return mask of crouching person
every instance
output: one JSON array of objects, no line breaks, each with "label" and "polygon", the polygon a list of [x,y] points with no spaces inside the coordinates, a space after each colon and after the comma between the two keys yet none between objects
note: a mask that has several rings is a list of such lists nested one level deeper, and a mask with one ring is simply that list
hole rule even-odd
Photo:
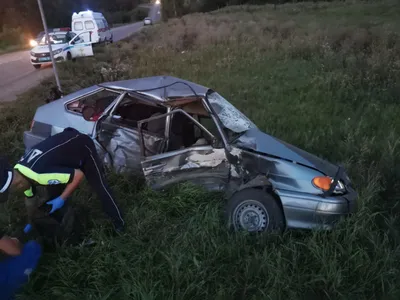
[{"label": "crouching person", "polygon": [[35,187],[40,186],[62,185],[66,186],[60,195],[47,203],[52,206],[50,213],[51,214],[63,207],[66,200],[80,184],[85,176],[89,184],[101,200],[105,213],[109,216],[112,221],[117,232],[123,231],[125,224],[119,208],[106,181],[102,164],[99,158],[93,141],[88,135],[82,134],[76,130],[71,128],[67,128],[62,132],[52,136],[39,143],[25,155],[21,159],[13,168],[10,168],[4,160],[0,167],[0,196],[6,197],[10,188],[24,191],[26,197],[31,198],[35,196]]}]

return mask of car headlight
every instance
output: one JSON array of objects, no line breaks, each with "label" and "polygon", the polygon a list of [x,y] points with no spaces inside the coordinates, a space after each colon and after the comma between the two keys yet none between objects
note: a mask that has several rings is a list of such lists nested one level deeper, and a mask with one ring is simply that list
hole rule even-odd
[{"label": "car headlight", "polygon": [[[342,181],[338,180],[336,187],[335,187],[333,192],[337,194],[342,194],[346,192],[346,189],[344,183]],[[333,180],[332,181],[333,183]]]},{"label": "car headlight", "polygon": [[31,56],[35,56],[35,52],[31,51],[30,54]]},{"label": "car headlight", "polygon": [[[314,178],[313,177],[312,183],[315,187],[324,191],[328,191],[330,189],[332,182],[333,184],[334,179],[328,176],[319,176]],[[333,193],[337,194],[341,194],[345,192],[346,190],[345,186],[342,181],[338,180],[338,181],[333,191]]]},{"label": "car headlight", "polygon": [[63,50],[64,49],[59,49],[54,51],[53,50],[53,55],[57,55],[60,54]]},{"label": "car headlight", "polygon": [[36,42],[38,41],[31,39],[33,40],[29,40],[31,41],[29,42],[31,47],[36,47],[38,43]]}]

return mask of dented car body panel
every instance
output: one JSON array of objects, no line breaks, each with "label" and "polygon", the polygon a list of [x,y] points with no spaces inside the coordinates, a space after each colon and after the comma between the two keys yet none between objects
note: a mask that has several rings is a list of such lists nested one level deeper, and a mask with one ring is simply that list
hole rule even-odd
[{"label": "dented car body panel", "polygon": [[[95,142],[99,155],[105,164],[111,167],[118,173],[126,172],[144,177],[148,185],[154,189],[163,189],[173,184],[190,181],[211,191],[224,191],[227,198],[244,189],[259,188],[273,195],[280,202],[285,219],[287,228],[331,228],[341,217],[353,213],[357,208],[356,203],[357,195],[345,171],[340,167],[287,143],[260,131],[253,122],[215,91],[200,85],[169,76],[157,76],[102,84],[84,90],[81,96],[78,92],[38,108],[31,130],[24,133],[24,141],[27,151],[39,141],[62,130],[66,127],[73,127],[83,133],[91,135]],[[91,110],[99,112],[97,119],[83,118],[82,112],[87,105],[73,101],[100,92],[110,91],[116,94],[107,95],[108,102],[99,110],[95,107]],[[332,180],[331,187],[328,191],[320,189],[313,184],[313,179],[319,176],[329,176]],[[70,114],[74,115],[80,121],[72,121]],[[67,111],[70,106],[75,107],[73,112]]]},{"label": "dented car body panel", "polygon": [[180,150],[164,155],[160,155],[152,157],[148,160],[142,162],[144,175],[149,185],[154,189],[161,189],[173,184],[185,182],[191,182],[201,186],[211,191],[221,191],[226,189],[229,181],[229,175],[230,165],[225,154],[225,149],[215,149],[209,146],[200,146],[189,149]]},{"label": "dented car body panel", "polygon": [[322,192],[317,193],[311,183],[314,177],[323,175],[323,172],[315,169],[297,164],[287,160],[259,154],[246,150],[242,149],[240,159],[242,168],[248,174],[240,174],[240,177],[251,182],[255,178],[260,179],[260,174],[264,174],[267,182],[264,186],[270,185],[275,194],[279,196],[287,224],[288,228],[311,228],[318,224],[324,224],[323,227],[329,229],[341,216],[355,212],[356,208],[356,200],[357,196],[351,184],[347,179],[347,175],[344,173],[340,180],[345,181],[348,194],[341,196],[333,196],[325,197]]},{"label": "dented car body panel", "polygon": [[326,175],[331,176],[335,175],[338,167],[318,157],[296,147],[269,135],[257,129],[253,128],[244,133],[235,143],[239,147],[252,150],[258,153],[287,160],[291,162],[309,167],[320,171]]}]

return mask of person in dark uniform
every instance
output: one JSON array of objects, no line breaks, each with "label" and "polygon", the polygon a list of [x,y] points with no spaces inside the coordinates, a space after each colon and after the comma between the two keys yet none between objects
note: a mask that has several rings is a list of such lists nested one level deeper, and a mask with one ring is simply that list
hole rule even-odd
[{"label": "person in dark uniform", "polygon": [[50,214],[63,207],[65,201],[79,185],[84,177],[97,194],[102,202],[104,211],[111,219],[117,232],[123,231],[125,223],[119,208],[112,195],[112,193],[106,182],[102,164],[98,156],[93,140],[87,135],[83,134],[72,128],[67,128],[62,132],[52,136],[39,143],[21,158],[13,168],[8,167],[4,162],[0,168],[0,196],[3,200],[2,203],[7,200],[10,188],[19,190],[23,190],[26,197],[31,198],[35,196],[35,187],[39,185],[47,186],[60,185],[66,185],[64,191],[57,197],[46,203],[52,206]]}]

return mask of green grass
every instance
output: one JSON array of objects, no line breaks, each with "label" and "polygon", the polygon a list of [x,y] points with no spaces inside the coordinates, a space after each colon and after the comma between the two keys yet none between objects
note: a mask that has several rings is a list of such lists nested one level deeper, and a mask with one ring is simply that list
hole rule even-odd
[{"label": "green grass", "polygon": [[[333,232],[288,232],[281,236],[272,235],[256,237],[228,232],[221,216],[223,202],[219,194],[209,194],[190,186],[182,185],[162,193],[150,191],[137,179],[114,175],[109,178],[125,213],[129,231],[122,237],[112,238],[108,236],[99,202],[86,187],[75,193],[73,202],[81,211],[89,211],[90,225],[87,235],[104,242],[89,248],[63,247],[54,252],[47,252],[20,299],[51,299],[57,296],[63,299],[397,299],[400,295],[400,256],[399,163],[400,107],[398,103],[400,72],[400,10],[396,2],[383,1],[356,3],[286,4],[274,10],[273,6],[228,8],[218,12],[185,16],[182,20],[170,20],[168,24],[144,29],[129,41],[98,49],[97,57],[59,66],[64,90],[70,92],[99,82],[146,76],[168,74],[194,81],[217,90],[251,118],[262,130],[311,152],[347,167],[359,193],[360,211],[353,217],[340,223]],[[46,82],[21,97],[14,105],[2,107],[0,151],[15,161],[22,153],[22,131],[28,128],[37,105],[44,103],[51,82]],[[16,196],[3,208],[0,221],[7,228],[23,225],[22,200]]]}]

